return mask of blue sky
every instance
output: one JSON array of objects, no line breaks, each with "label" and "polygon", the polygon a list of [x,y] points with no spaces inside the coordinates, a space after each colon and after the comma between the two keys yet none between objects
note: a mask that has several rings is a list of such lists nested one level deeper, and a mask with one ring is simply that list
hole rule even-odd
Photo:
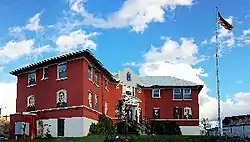
[{"label": "blue sky", "polygon": [[223,17],[234,25],[234,30],[230,33],[219,26],[219,34],[221,46],[220,70],[221,88],[221,92],[224,108],[232,107],[233,112],[228,112],[224,109],[224,116],[229,115],[250,113],[248,111],[241,108],[250,105],[246,98],[250,99],[249,78],[249,68],[246,64],[250,59],[248,56],[250,40],[250,10],[248,6],[250,2],[242,0],[234,1],[216,0],[218,1],[192,0],[163,0],[159,1],[147,0],[111,0],[107,1],[93,0],[63,0],[51,2],[51,0],[35,1],[29,0],[25,0],[18,1],[11,0],[7,1],[2,1],[0,5],[0,15],[1,19],[0,26],[0,88],[6,94],[11,94],[9,99],[0,101],[0,106],[7,106],[6,101],[12,101],[14,104],[15,91],[9,92],[9,90],[15,90],[15,86],[16,78],[10,75],[9,72],[14,69],[46,58],[67,52],[89,48],[96,56],[111,72],[115,72],[129,66],[137,73],[141,75],[168,75],[177,77],[200,83],[205,84],[205,88],[200,96],[202,117],[208,117],[212,119],[216,116],[215,71],[214,57],[215,45],[213,38],[215,32],[216,22],[215,6],[218,6]]}]

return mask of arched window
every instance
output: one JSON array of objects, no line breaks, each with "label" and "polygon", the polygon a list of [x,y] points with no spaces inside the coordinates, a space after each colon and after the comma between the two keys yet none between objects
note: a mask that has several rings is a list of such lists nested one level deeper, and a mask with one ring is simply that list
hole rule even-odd
[{"label": "arched window", "polygon": [[32,95],[31,95],[27,97],[27,111],[34,111],[35,109],[35,97]]},{"label": "arched window", "polygon": [[108,109],[108,103],[105,99],[105,112],[104,110],[105,115],[107,115]]},{"label": "arched window", "polygon": [[92,108],[93,107],[92,98],[92,92],[90,90],[88,93],[88,99],[89,107]]},{"label": "arched window", "polygon": [[185,107],[184,110],[184,117],[187,119],[191,119],[192,117],[192,109],[189,107]]},{"label": "arched window", "polygon": [[60,90],[56,92],[58,93],[56,94],[57,96],[57,107],[67,107],[67,90],[63,89]]},{"label": "arched window", "polygon": [[126,75],[127,81],[131,81],[131,73],[129,72],[127,72],[127,77]]}]

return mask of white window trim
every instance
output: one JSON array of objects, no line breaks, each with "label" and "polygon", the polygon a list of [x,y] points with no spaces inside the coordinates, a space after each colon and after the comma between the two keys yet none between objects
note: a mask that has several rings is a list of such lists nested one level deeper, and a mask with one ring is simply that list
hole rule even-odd
[{"label": "white window trim", "polygon": [[[126,75],[126,81],[132,81],[131,73],[129,72],[127,72]],[[129,76],[130,78],[129,79],[131,80],[128,80],[128,75],[131,75]]]},{"label": "white window trim", "polygon": [[[93,75],[94,69],[92,65],[88,64],[87,70],[88,72],[88,78],[89,80],[94,82],[94,76]],[[89,65],[91,68],[91,78],[89,78]]]},{"label": "white window trim", "polygon": [[65,89],[61,89],[57,91],[56,96],[56,105],[59,101],[59,96],[60,92],[63,92],[65,94],[64,98],[65,98],[64,102],[67,103],[67,90]]},{"label": "white window trim", "polygon": [[[192,100],[192,89],[190,88],[183,88],[183,96],[183,100]],[[186,95],[191,95],[191,98],[189,99],[185,99],[185,95],[188,94]],[[185,89],[189,89],[191,91],[189,93],[185,93],[184,89],[185,91]]]},{"label": "white window trim", "polygon": [[46,67],[43,67],[42,72],[42,79],[40,80],[44,80],[48,79],[48,77],[44,77],[44,72],[45,68],[48,69],[47,65]]},{"label": "white window trim", "polygon": [[105,104],[104,108],[105,106],[104,110],[105,108],[104,113],[106,116],[108,112],[108,102],[109,101],[105,100],[105,103],[104,106]]},{"label": "white window trim", "polygon": [[57,80],[62,80],[67,79],[67,76],[63,78],[59,78],[59,66],[65,64],[66,64],[66,72],[68,70],[67,63],[68,62],[63,62],[58,64],[57,65]]},{"label": "white window trim", "polygon": [[[159,107],[153,107],[152,111],[154,116],[154,110],[157,110],[160,111],[160,108]],[[161,115],[159,114],[159,115]],[[160,117],[160,116],[159,117]]]},{"label": "white window trim", "polygon": [[[161,89],[157,88],[159,89],[154,88],[156,89],[152,89],[152,98],[161,98]],[[154,90],[159,90],[159,97],[155,97],[154,94]]]},{"label": "white window trim", "polygon": [[[93,108],[93,93],[90,91],[88,91],[88,107]],[[91,98],[90,96],[91,93]]]},{"label": "white window trim", "polygon": [[[28,80],[28,86],[26,87],[31,87],[36,85],[36,80],[37,82],[36,77],[36,71],[35,70],[28,72],[28,76],[27,74]],[[29,74],[32,74],[30,73],[35,73],[35,83],[33,84],[29,84]]]},{"label": "white window trim", "polygon": [[[109,85],[109,80],[104,76],[103,75],[104,85],[105,90],[109,91],[108,87]],[[107,86],[106,87],[106,85],[107,85]]]},{"label": "white window trim", "polygon": [[190,114],[191,115],[192,115],[192,111],[191,107],[185,107],[183,110],[183,114],[185,119],[186,113],[186,112],[184,111],[189,110]]},{"label": "white window trim", "polygon": [[180,99],[176,99],[175,96],[175,89],[179,89],[180,91],[180,96],[182,96],[181,88],[173,88],[173,100],[182,100],[182,98]]},{"label": "white window trim", "polygon": [[31,106],[30,105],[29,99],[32,97],[34,97],[34,106],[35,104],[35,96],[33,95],[31,95],[27,97],[27,107]]}]

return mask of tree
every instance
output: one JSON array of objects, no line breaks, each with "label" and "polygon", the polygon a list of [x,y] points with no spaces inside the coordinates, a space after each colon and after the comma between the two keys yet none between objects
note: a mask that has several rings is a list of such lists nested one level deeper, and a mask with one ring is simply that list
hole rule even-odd
[{"label": "tree", "polygon": [[0,135],[8,135],[9,133],[9,128],[10,124],[9,121],[8,121],[4,119],[0,119]]},{"label": "tree", "polygon": [[116,128],[114,124],[113,123],[112,119],[111,119],[107,117],[105,116],[107,115],[101,114],[103,115],[99,115],[99,119],[97,124],[93,123],[91,124],[89,130],[89,134],[87,135],[111,135],[116,133]]},{"label": "tree", "polygon": [[202,118],[201,122],[200,123],[200,128],[204,130],[205,130],[205,134],[208,135],[208,130],[211,129],[211,124],[209,122],[208,118]]}]

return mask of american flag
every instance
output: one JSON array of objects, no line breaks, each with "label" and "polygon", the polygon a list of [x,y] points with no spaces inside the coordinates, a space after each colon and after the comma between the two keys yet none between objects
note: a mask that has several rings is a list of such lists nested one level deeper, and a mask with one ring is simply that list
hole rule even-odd
[{"label": "american flag", "polygon": [[228,30],[232,30],[233,28],[233,26],[226,21],[221,15],[219,11],[218,13],[218,23],[223,27]]}]

